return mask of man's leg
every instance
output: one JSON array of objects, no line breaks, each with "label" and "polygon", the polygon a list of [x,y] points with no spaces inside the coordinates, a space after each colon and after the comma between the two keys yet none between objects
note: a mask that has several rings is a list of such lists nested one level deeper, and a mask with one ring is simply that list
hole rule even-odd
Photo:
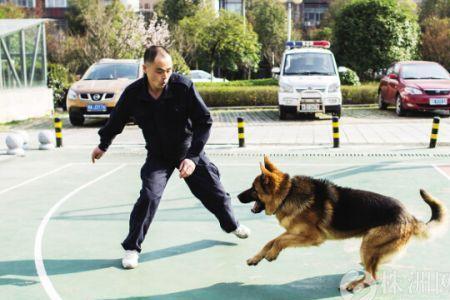
[{"label": "man's leg", "polygon": [[231,199],[229,194],[225,190],[220,181],[220,175],[216,166],[210,162],[208,158],[202,155],[202,156],[193,173],[188,177],[185,180],[189,188],[196,198],[197,197],[208,210],[214,214],[219,221],[221,228],[227,233],[235,231],[238,228],[239,224],[235,218],[231,206]]},{"label": "man's leg", "polygon": [[135,250],[141,253],[141,245],[152,221],[158,206],[162,195],[168,180],[173,172],[174,168],[168,164],[156,159],[149,157],[141,169],[142,189],[141,187],[140,196],[135,204],[130,216],[129,227],[129,233],[122,245],[125,250]]}]

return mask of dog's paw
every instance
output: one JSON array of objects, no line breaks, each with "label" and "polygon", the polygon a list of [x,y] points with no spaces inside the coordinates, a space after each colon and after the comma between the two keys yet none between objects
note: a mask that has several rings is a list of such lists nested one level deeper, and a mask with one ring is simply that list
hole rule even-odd
[{"label": "dog's paw", "polygon": [[261,258],[260,258],[256,256],[247,260],[247,265],[251,266],[255,266],[260,262]]},{"label": "dog's paw", "polygon": [[363,281],[354,281],[347,285],[345,288],[347,291],[352,293],[357,292],[366,288],[370,286],[371,285]]},{"label": "dog's paw", "polygon": [[271,250],[267,252],[265,256],[265,259],[270,262],[271,261],[275,260],[275,258],[276,260],[279,254],[279,252]]}]

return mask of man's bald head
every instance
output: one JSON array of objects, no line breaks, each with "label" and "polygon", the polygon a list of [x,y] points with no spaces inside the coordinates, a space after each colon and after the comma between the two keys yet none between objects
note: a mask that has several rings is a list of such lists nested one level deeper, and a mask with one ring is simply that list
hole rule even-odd
[{"label": "man's bald head", "polygon": [[171,57],[168,51],[165,47],[161,46],[149,46],[151,47],[147,48],[144,54],[144,64],[152,64],[155,60],[155,58],[159,55]]}]

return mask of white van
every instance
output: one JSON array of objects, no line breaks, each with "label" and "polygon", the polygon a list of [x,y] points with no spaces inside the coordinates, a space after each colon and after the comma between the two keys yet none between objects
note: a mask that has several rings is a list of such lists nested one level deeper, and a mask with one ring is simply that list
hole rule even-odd
[{"label": "white van", "polygon": [[333,53],[329,50],[330,44],[328,41],[291,41],[286,43],[286,49],[283,54],[281,68],[273,68],[272,72],[279,75],[279,90],[278,94],[279,114],[281,120],[286,119],[288,113],[295,114],[299,113],[308,114],[313,114],[319,112],[332,114],[341,116],[342,98],[340,87],[341,86],[337,67]]}]

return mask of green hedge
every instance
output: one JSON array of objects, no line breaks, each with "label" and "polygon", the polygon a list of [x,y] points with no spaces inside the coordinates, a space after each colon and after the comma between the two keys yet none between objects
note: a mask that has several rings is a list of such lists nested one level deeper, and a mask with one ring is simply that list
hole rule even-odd
[{"label": "green hedge", "polygon": [[[196,85],[198,90],[203,99],[209,107],[226,106],[251,106],[274,105],[278,104],[277,96],[278,90],[278,86],[221,86],[214,84],[207,86],[202,85],[200,86]],[[372,104],[377,102],[377,93],[378,85],[374,83],[357,86],[342,86],[343,104]]]},{"label": "green hedge", "polygon": [[195,85],[197,87],[221,87],[242,86],[277,86],[278,84],[278,79],[266,78],[264,79],[242,80],[238,80],[226,82],[196,82]]},{"label": "green hedge", "polygon": [[250,86],[218,87],[198,87],[198,90],[205,102],[209,107],[220,106],[252,106],[273,105],[277,105],[277,96],[278,86],[256,86],[248,87]]},{"label": "green hedge", "polygon": [[372,104],[377,103],[378,84],[365,84],[357,86],[341,86],[341,88],[343,99],[343,104]]}]

